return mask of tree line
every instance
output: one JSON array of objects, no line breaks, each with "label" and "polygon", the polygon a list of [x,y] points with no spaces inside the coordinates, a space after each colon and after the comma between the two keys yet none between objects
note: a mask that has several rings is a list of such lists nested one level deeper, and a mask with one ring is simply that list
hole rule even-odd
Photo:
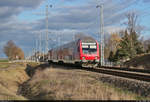
[{"label": "tree line", "polygon": [[8,58],[10,60],[19,60],[24,59],[24,54],[23,50],[16,45],[12,40],[11,40],[7,42],[6,45],[5,44],[3,50],[5,54]]},{"label": "tree line", "polygon": [[140,40],[140,35],[141,31],[140,30],[142,29],[139,29],[140,27],[137,22],[137,19],[138,17],[135,13],[131,12],[133,13],[129,13],[125,16],[127,17],[127,21],[126,25],[127,25],[125,30],[122,30],[118,32],[112,33],[108,40],[108,41],[105,46],[108,46],[105,49],[105,54],[109,61],[113,62],[117,62],[120,61],[125,62],[125,61],[135,57],[136,56],[141,54],[148,53],[150,52],[150,39],[145,41],[141,38]]}]

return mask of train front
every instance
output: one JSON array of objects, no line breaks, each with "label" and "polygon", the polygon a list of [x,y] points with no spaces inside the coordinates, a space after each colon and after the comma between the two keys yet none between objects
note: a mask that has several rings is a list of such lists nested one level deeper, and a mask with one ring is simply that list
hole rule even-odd
[{"label": "train front", "polygon": [[83,39],[81,40],[80,41],[80,61],[81,59],[83,63],[87,62],[88,63],[98,63],[100,58],[99,51],[99,45],[97,41],[93,39]]}]

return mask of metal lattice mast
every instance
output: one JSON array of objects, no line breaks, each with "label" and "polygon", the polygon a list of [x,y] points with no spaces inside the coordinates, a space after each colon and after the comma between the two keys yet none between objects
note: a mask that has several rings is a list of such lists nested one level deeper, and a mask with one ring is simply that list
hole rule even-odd
[{"label": "metal lattice mast", "polygon": [[41,43],[42,37],[41,39],[42,35],[41,37],[41,31],[39,34],[39,51],[41,54],[42,51],[41,46],[42,44]]},{"label": "metal lattice mast", "polygon": [[98,5],[96,6],[97,8],[100,7],[100,35],[101,47],[100,45],[101,54],[99,55],[101,55],[100,59],[101,57],[100,62],[102,67],[103,66],[105,65],[104,58],[104,27],[103,14],[103,5]]},{"label": "metal lattice mast", "polygon": [[103,5],[101,5],[101,62],[103,67],[105,65],[104,60],[104,27],[103,14]]},{"label": "metal lattice mast", "polygon": [[48,51],[48,5],[46,5],[46,14],[45,12],[46,16],[46,40],[45,38],[46,44],[46,54]]},{"label": "metal lattice mast", "polygon": [[[49,34],[48,29],[48,18],[49,12],[48,11],[48,7],[51,7],[52,9],[52,5],[48,5],[50,6],[46,5],[45,14],[44,12],[46,23],[46,30],[45,43],[44,47],[46,48],[43,49],[43,53],[46,53],[47,53],[49,49],[48,48],[48,39],[49,41],[48,36],[48,32]],[[42,13],[38,13],[35,15],[44,15]],[[41,51],[41,50],[40,49],[40,51]],[[45,51],[44,52],[44,50],[45,50]],[[44,55],[45,54],[43,54],[43,55]]]},{"label": "metal lattice mast", "polygon": [[38,46],[38,40],[36,36],[36,40],[35,38],[36,42],[35,53],[36,60],[37,62],[37,58]]},{"label": "metal lattice mast", "polygon": [[39,44],[38,48],[39,46],[38,50],[39,48],[38,59],[40,59],[42,51],[42,41],[41,43],[42,39],[42,35],[40,31],[38,34],[39,34],[39,43],[37,44]]},{"label": "metal lattice mast", "polygon": [[45,12],[46,16],[46,52],[47,54],[49,49],[48,46],[48,39],[49,41],[48,35],[49,31],[48,30],[48,23],[49,25],[48,18],[49,12],[48,11],[48,7],[52,8],[52,5],[48,6],[47,4],[46,7],[46,14]]}]

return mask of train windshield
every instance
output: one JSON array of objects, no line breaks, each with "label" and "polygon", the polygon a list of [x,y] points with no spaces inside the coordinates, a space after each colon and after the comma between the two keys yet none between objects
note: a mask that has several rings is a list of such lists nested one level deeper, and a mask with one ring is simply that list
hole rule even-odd
[{"label": "train windshield", "polygon": [[96,54],[97,52],[97,48],[96,43],[85,43],[87,44],[83,43],[82,44],[82,50],[84,54]]}]

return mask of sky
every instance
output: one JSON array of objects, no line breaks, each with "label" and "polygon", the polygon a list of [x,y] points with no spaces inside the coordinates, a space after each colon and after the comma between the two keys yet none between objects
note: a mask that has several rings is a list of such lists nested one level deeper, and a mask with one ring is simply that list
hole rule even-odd
[{"label": "sky", "polygon": [[15,44],[22,48],[25,53],[25,57],[31,55],[33,48],[39,49],[36,46],[36,40],[39,41],[39,34],[42,34],[42,45],[44,50],[45,41],[44,41],[46,33],[46,28],[45,11],[46,5],[53,5],[48,9],[49,13],[48,18],[49,33],[48,37],[49,41],[49,49],[62,44],[72,41],[75,34],[82,33],[89,35],[93,37],[97,40],[99,40],[100,22],[100,8],[96,8],[97,5],[102,4],[104,5],[104,25],[105,37],[112,32],[115,32],[125,28],[125,24],[124,24],[127,20],[125,15],[130,12],[135,12],[138,16],[138,23],[141,25],[142,31],[140,36],[146,39],[150,39],[150,19],[149,21],[150,15],[150,0],[0,0],[0,57],[6,57],[3,51],[3,46],[10,40],[14,40]]}]

